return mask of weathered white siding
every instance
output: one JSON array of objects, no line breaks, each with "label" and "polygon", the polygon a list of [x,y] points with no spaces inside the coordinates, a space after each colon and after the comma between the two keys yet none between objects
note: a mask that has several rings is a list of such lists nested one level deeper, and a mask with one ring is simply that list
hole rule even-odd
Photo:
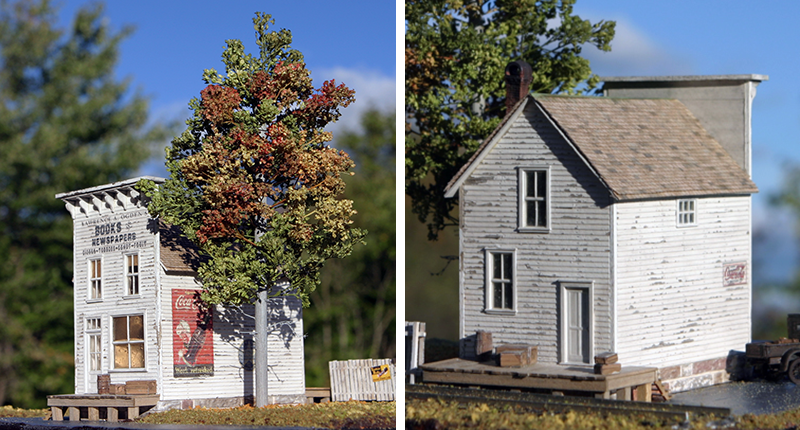
[{"label": "weathered white siding", "polygon": [[[162,269],[161,274],[162,296],[161,311],[164,316],[161,325],[163,334],[161,349],[164,353],[161,367],[163,382],[162,401],[191,399],[248,398],[254,394],[253,349],[254,309],[252,305],[238,308],[213,307],[214,376],[175,377],[173,366],[173,327],[171,295],[173,289],[201,289],[199,282],[192,276],[167,275]],[[268,394],[272,402],[287,403],[305,400],[302,311],[302,305],[297,298],[270,298],[269,371]]]},{"label": "weathered white siding", "polygon": [[[215,308],[213,315],[213,375],[184,377],[175,377],[173,343],[173,290],[198,290],[202,287],[195,277],[186,273],[167,272],[160,260],[159,234],[156,221],[151,218],[137,192],[131,188],[137,179],[59,195],[73,217],[74,236],[75,394],[96,393],[96,375],[88,375],[86,321],[93,318],[101,320],[102,369],[95,374],[109,373],[113,384],[120,384],[132,380],[156,380],[163,407],[181,407],[184,400],[211,400],[194,404],[210,406],[235,406],[254,394],[253,350],[254,310],[252,305],[235,309]],[[300,300],[294,297],[270,299],[270,327],[268,353],[270,403],[293,403],[305,401],[302,307]],[[145,369],[114,369],[113,317],[144,315]],[[128,295],[126,280],[126,255],[137,254],[139,259],[139,295]],[[90,287],[89,260],[102,258],[102,299],[89,298]]]},{"label": "weathered white siding", "polygon": [[[468,337],[480,330],[492,332],[494,343],[526,343],[538,345],[540,362],[558,362],[560,353],[559,281],[579,281],[593,283],[593,351],[606,351],[612,346],[612,299],[610,291],[610,211],[607,191],[558,132],[540,112],[534,103],[529,103],[525,111],[476,168],[460,189],[461,310],[463,347],[462,356],[474,357],[474,348]],[[518,167],[550,167],[550,207],[551,230],[547,233],[518,232]],[[513,249],[516,253],[516,275],[517,313],[511,316],[486,313],[484,275],[485,257],[484,250],[488,248]]]},{"label": "weathered white siding", "polygon": [[[670,366],[727,356],[731,350],[742,350],[750,338],[750,271],[751,267],[750,201],[748,197],[697,198],[697,225],[692,227],[676,227],[676,200],[616,204],[616,232],[617,240],[616,275],[618,299],[617,350],[621,363],[633,365]],[[724,265],[745,262],[748,274],[744,283],[727,286],[723,284]]]},{"label": "weathered white siding", "polygon": [[[159,335],[156,295],[155,256],[154,247],[155,235],[149,227],[150,218],[146,209],[130,205],[124,208],[120,205],[104,205],[99,201],[84,212],[72,211],[74,216],[74,298],[75,320],[75,392],[79,394],[96,392],[96,379],[87,375],[86,352],[86,318],[99,318],[101,322],[102,350],[102,373],[110,373],[112,383],[122,383],[134,379],[157,379],[159,351],[156,346]],[[114,369],[112,337],[112,325],[113,317],[144,314],[145,334],[145,370]],[[139,295],[128,296],[125,280],[125,255],[139,252]],[[89,299],[89,259],[102,258],[102,299]]]}]

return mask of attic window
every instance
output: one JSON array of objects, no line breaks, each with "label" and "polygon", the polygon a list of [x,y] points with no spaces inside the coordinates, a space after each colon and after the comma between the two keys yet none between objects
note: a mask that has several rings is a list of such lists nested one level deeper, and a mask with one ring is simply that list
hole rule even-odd
[{"label": "attic window", "polygon": [[697,204],[695,199],[685,199],[677,201],[677,224],[679,227],[684,226],[695,226],[697,222],[697,215],[696,210]]},{"label": "attic window", "polygon": [[519,170],[518,186],[519,202],[519,231],[532,231],[536,232],[549,231],[549,168],[524,168]]}]

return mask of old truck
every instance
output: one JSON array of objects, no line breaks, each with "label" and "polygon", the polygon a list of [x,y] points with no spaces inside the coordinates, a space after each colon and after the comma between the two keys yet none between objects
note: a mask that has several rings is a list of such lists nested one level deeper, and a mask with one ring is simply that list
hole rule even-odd
[{"label": "old truck", "polygon": [[794,384],[800,385],[800,314],[788,314],[788,338],[782,338],[776,341],[760,342],[754,342],[746,344],[746,356],[748,363],[753,366],[754,374],[766,376],[779,376],[785,373]]}]

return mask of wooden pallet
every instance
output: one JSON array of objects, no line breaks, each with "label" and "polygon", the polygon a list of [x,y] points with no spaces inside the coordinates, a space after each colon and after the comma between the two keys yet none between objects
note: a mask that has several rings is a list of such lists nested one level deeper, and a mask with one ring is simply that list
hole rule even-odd
[{"label": "wooden pallet", "polygon": [[90,421],[101,421],[101,416],[105,416],[108,422],[119,422],[120,411],[124,411],[128,419],[137,418],[144,410],[151,408],[157,404],[160,398],[159,394],[143,395],[102,395],[98,394],[74,395],[56,395],[48,396],[48,406],[50,407],[53,421],[63,421],[65,407],[70,421],[80,421],[82,417],[82,411],[86,410],[86,419]]}]

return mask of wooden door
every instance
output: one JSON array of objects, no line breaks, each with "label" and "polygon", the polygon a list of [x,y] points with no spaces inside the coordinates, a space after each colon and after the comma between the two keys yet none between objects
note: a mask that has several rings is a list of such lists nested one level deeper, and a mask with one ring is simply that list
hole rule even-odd
[{"label": "wooden door", "polygon": [[566,346],[567,361],[571,363],[589,363],[591,354],[590,331],[590,323],[589,290],[585,288],[566,288],[565,298],[566,302],[565,332],[566,336],[565,342]]}]

